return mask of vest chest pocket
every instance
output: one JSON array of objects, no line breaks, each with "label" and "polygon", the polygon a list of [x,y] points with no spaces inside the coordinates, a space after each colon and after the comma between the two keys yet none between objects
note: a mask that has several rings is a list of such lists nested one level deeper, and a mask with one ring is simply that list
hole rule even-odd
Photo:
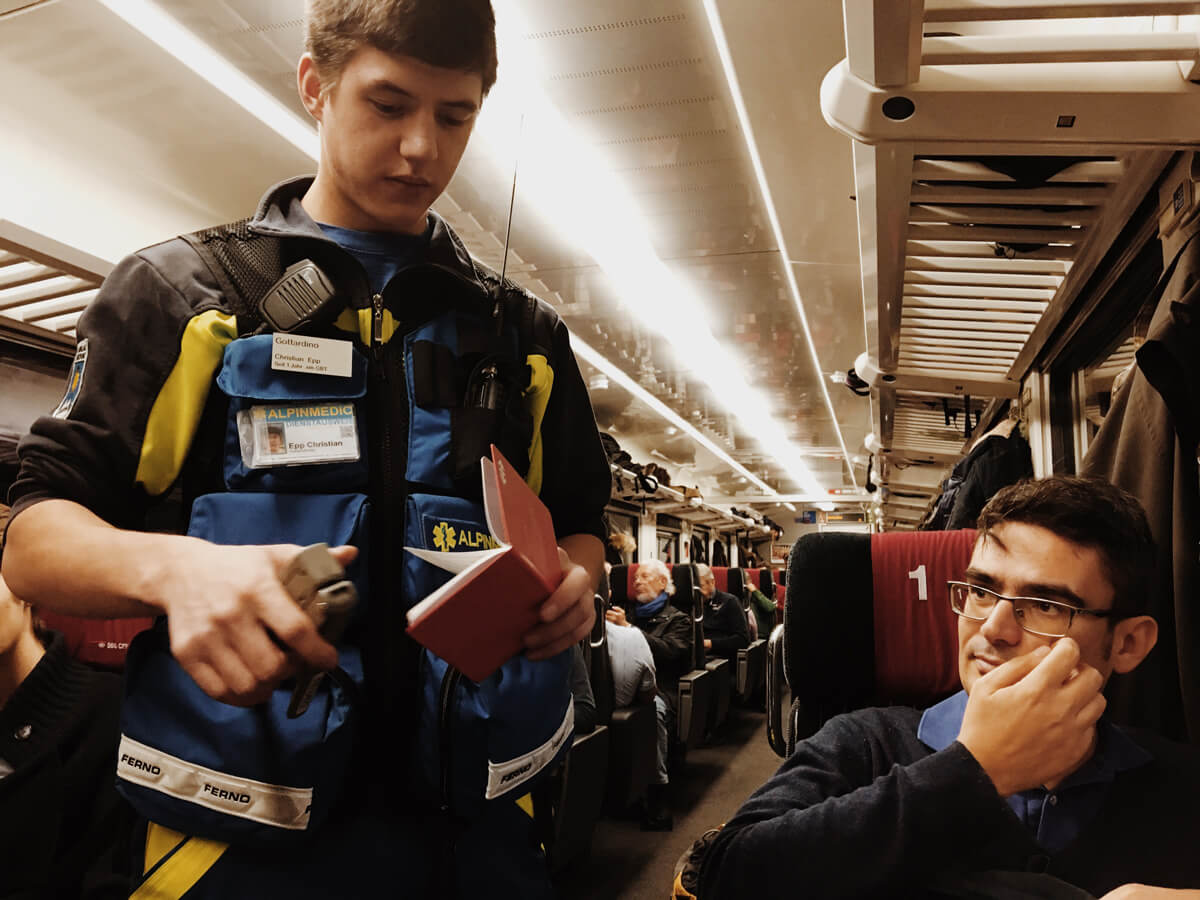
[{"label": "vest chest pocket", "polygon": [[529,368],[518,359],[515,335],[501,337],[481,332],[479,322],[446,315],[405,338],[410,407],[410,449],[407,478],[412,481],[431,485],[477,501],[481,499],[479,459],[488,455],[493,443],[526,476],[534,422],[526,407],[524,394],[529,385]]},{"label": "vest chest pocket", "polygon": [[255,335],[228,344],[216,385],[230,399],[224,446],[224,479],[229,490],[275,491],[285,490],[309,492],[362,490],[367,484],[366,424],[363,410],[367,379],[366,359],[353,347],[351,376],[343,377],[275,370],[271,367],[273,335]]}]

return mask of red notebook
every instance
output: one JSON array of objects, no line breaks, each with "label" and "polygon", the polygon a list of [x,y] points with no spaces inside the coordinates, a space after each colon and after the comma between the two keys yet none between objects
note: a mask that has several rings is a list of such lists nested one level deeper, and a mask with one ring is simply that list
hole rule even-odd
[{"label": "red notebook", "polygon": [[408,611],[408,634],[474,681],[482,681],[523,650],[522,636],[539,622],[537,610],[559,584],[563,576],[550,513],[520,475],[493,444],[492,459],[481,458],[484,507],[489,529],[500,546],[496,549],[465,552],[439,552],[410,547],[404,549],[431,564],[455,574],[453,578]]}]

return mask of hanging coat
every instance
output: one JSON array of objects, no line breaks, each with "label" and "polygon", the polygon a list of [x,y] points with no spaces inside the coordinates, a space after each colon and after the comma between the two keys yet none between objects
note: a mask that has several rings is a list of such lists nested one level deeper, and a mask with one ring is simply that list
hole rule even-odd
[{"label": "hanging coat", "polygon": [[978,516],[989,499],[1002,488],[1033,476],[1031,446],[1017,431],[1008,436],[994,435],[987,437],[974,448],[968,457],[965,475],[954,496],[952,506],[945,528],[949,530],[975,527]]},{"label": "hanging coat", "polygon": [[1176,739],[1200,742],[1200,608],[1197,551],[1199,537],[1200,489],[1197,476],[1198,404],[1200,400],[1200,369],[1196,352],[1200,345],[1200,241],[1190,240],[1167,268],[1147,303],[1155,304],[1145,344],[1137,352],[1137,368],[1114,395],[1111,408],[1085,458],[1082,474],[1102,476],[1136,496],[1145,508],[1157,546],[1157,582],[1151,595],[1150,610],[1160,625],[1158,645],[1136,671],[1112,680],[1109,710],[1118,721],[1148,727]]}]

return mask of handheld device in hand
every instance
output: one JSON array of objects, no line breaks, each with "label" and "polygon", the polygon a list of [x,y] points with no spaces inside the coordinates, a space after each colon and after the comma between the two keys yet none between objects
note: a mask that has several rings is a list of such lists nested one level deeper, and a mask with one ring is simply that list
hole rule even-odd
[{"label": "handheld device in hand", "polygon": [[[310,545],[296,555],[281,577],[282,584],[316,625],[323,638],[332,643],[339,641],[343,633],[351,611],[357,603],[357,593],[352,583],[346,579],[344,570],[330,552],[326,543]],[[296,718],[306,711],[325,672],[306,666],[297,676],[297,680],[287,711],[288,718]]]}]

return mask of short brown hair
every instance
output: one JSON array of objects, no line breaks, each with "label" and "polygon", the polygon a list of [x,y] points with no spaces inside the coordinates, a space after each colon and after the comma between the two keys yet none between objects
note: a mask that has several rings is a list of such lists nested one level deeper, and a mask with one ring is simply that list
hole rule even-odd
[{"label": "short brown hair", "polygon": [[1142,615],[1147,611],[1149,594],[1154,583],[1155,543],[1144,511],[1137,498],[1102,479],[1057,475],[1038,480],[1027,479],[1001,489],[988,502],[979,515],[977,526],[981,539],[1006,521],[1040,526],[1069,541],[1098,551],[1104,563],[1109,582],[1114,588],[1114,609],[1122,616]]},{"label": "short brown hair", "polygon": [[309,0],[306,18],[306,51],[310,53],[323,80],[323,93],[335,86],[349,60],[362,45],[368,44],[385,53],[415,58],[429,65],[480,74],[485,96],[496,81],[497,65],[494,15],[490,0]]}]

